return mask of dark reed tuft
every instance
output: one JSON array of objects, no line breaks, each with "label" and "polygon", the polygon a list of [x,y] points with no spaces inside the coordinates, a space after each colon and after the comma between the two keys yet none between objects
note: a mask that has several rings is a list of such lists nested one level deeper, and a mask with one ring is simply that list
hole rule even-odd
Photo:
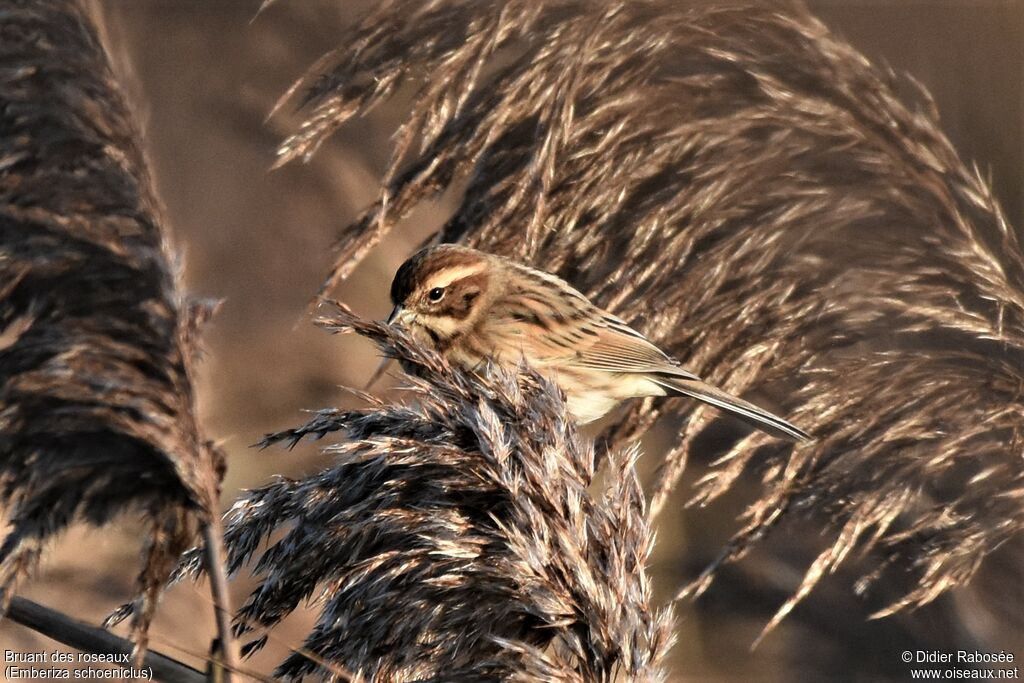
[{"label": "dark reed tuft", "polygon": [[179,293],[162,218],[140,146],[139,135],[86,7],[70,0],[22,0],[0,7],[0,334],[0,501],[5,504],[10,530],[0,550],[0,592],[5,606],[19,582],[36,565],[44,543],[78,520],[100,525],[125,509],[144,511],[151,527],[139,584],[142,606],[135,619],[138,646],[143,650],[157,597],[179,554],[193,542],[198,525],[214,511],[223,462],[196,424],[190,375],[197,327],[210,311],[208,305],[184,301]]},{"label": "dark reed tuft", "polygon": [[[400,92],[416,91],[379,199],[361,220],[341,231],[337,264],[324,289],[345,278],[392,226],[418,203],[465,182],[463,202],[437,237],[507,254],[561,275],[699,373],[732,392],[774,398],[776,410],[818,438],[791,450],[752,434],[727,451],[701,483],[696,501],[703,505],[723,493],[756,461],[763,488],[730,546],[689,592],[703,591],[719,563],[736,559],[782,519],[796,512],[827,520],[831,541],[811,565],[800,588],[779,611],[772,625],[854,550],[873,551],[876,565],[857,586],[862,591],[888,567],[916,571],[918,582],[877,614],[924,604],[974,576],[986,555],[1024,530],[1024,471],[1020,466],[1024,340],[1024,265],[1019,244],[983,179],[961,161],[939,129],[932,100],[915,83],[875,67],[804,12],[758,5],[596,0],[395,0],[370,13],[286,97],[307,111],[306,121],[280,148],[280,162],[309,157],[335,129]],[[663,416],[691,418],[679,442],[666,456],[651,501],[656,513],[677,483],[706,411],[685,400],[633,405],[610,430],[616,444],[635,438]]]},{"label": "dark reed tuft", "polygon": [[[525,368],[518,375],[489,367],[480,377],[457,370],[385,324],[363,321],[341,308],[319,323],[334,331],[354,331],[369,337],[413,372],[405,405],[373,403],[366,410],[324,410],[300,428],[266,436],[261,445],[334,435],[336,440],[323,450],[335,459],[333,467],[301,480],[280,478],[241,497],[227,515],[226,538],[231,572],[251,563],[260,582],[236,616],[239,634],[255,634],[249,652],[263,646],[266,634],[303,601],[314,599],[321,613],[302,647],[312,658],[295,653],[273,675],[293,680],[305,675],[341,676],[336,666],[357,680],[476,681],[505,680],[600,681],[661,679],[660,661],[673,640],[671,610],[651,612],[651,587],[644,567],[653,542],[642,491],[634,472],[635,449],[608,457],[608,474],[595,485],[593,447],[566,418],[562,398],[554,386]],[[193,572],[201,569],[199,554],[193,553],[182,569]],[[260,544],[283,530],[265,550]]]}]

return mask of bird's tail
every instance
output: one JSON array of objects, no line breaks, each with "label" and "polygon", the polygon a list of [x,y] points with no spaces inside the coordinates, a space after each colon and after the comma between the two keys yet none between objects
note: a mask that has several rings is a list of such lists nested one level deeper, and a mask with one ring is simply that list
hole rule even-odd
[{"label": "bird's tail", "polygon": [[691,397],[727,412],[756,428],[779,438],[796,441],[805,441],[811,439],[807,433],[785,420],[753,404],[725,392],[699,379],[673,376],[660,376],[652,379],[666,390],[669,395],[682,395]]}]

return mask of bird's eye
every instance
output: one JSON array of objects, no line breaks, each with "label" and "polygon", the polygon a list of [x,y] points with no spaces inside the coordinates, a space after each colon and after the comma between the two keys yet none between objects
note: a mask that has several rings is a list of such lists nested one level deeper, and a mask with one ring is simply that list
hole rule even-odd
[{"label": "bird's eye", "polygon": [[443,298],[445,293],[445,289],[441,287],[436,287],[431,289],[428,293],[428,297],[430,301],[435,302],[439,302]]}]

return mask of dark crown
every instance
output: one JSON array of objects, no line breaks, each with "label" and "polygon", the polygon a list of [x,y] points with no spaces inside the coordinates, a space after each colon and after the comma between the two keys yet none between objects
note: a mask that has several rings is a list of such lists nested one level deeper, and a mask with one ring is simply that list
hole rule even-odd
[{"label": "dark crown", "polygon": [[478,262],[481,256],[473,249],[451,244],[444,244],[423,248],[405,261],[397,271],[391,285],[390,295],[393,305],[400,305],[433,273],[454,266]]}]

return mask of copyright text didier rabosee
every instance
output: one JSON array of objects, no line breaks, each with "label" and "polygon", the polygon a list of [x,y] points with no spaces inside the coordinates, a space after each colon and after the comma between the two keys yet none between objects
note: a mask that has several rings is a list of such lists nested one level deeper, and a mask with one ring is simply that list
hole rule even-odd
[{"label": "copyright text didier rabosee", "polygon": [[901,654],[902,661],[910,665],[910,679],[927,680],[1016,680],[1020,677],[1019,668],[1014,664],[1015,658],[1014,653],[1003,650],[996,652],[984,652],[973,650],[940,651],[936,650],[907,650]]},{"label": "copyright text didier rabosee", "polygon": [[[103,654],[76,652],[72,653],[54,650],[22,652],[4,649],[4,674],[8,680],[21,679],[32,680],[53,679],[132,680],[152,680],[152,670],[148,668],[140,668],[130,667],[130,655],[114,653]],[[117,665],[112,667],[102,665]]]}]

